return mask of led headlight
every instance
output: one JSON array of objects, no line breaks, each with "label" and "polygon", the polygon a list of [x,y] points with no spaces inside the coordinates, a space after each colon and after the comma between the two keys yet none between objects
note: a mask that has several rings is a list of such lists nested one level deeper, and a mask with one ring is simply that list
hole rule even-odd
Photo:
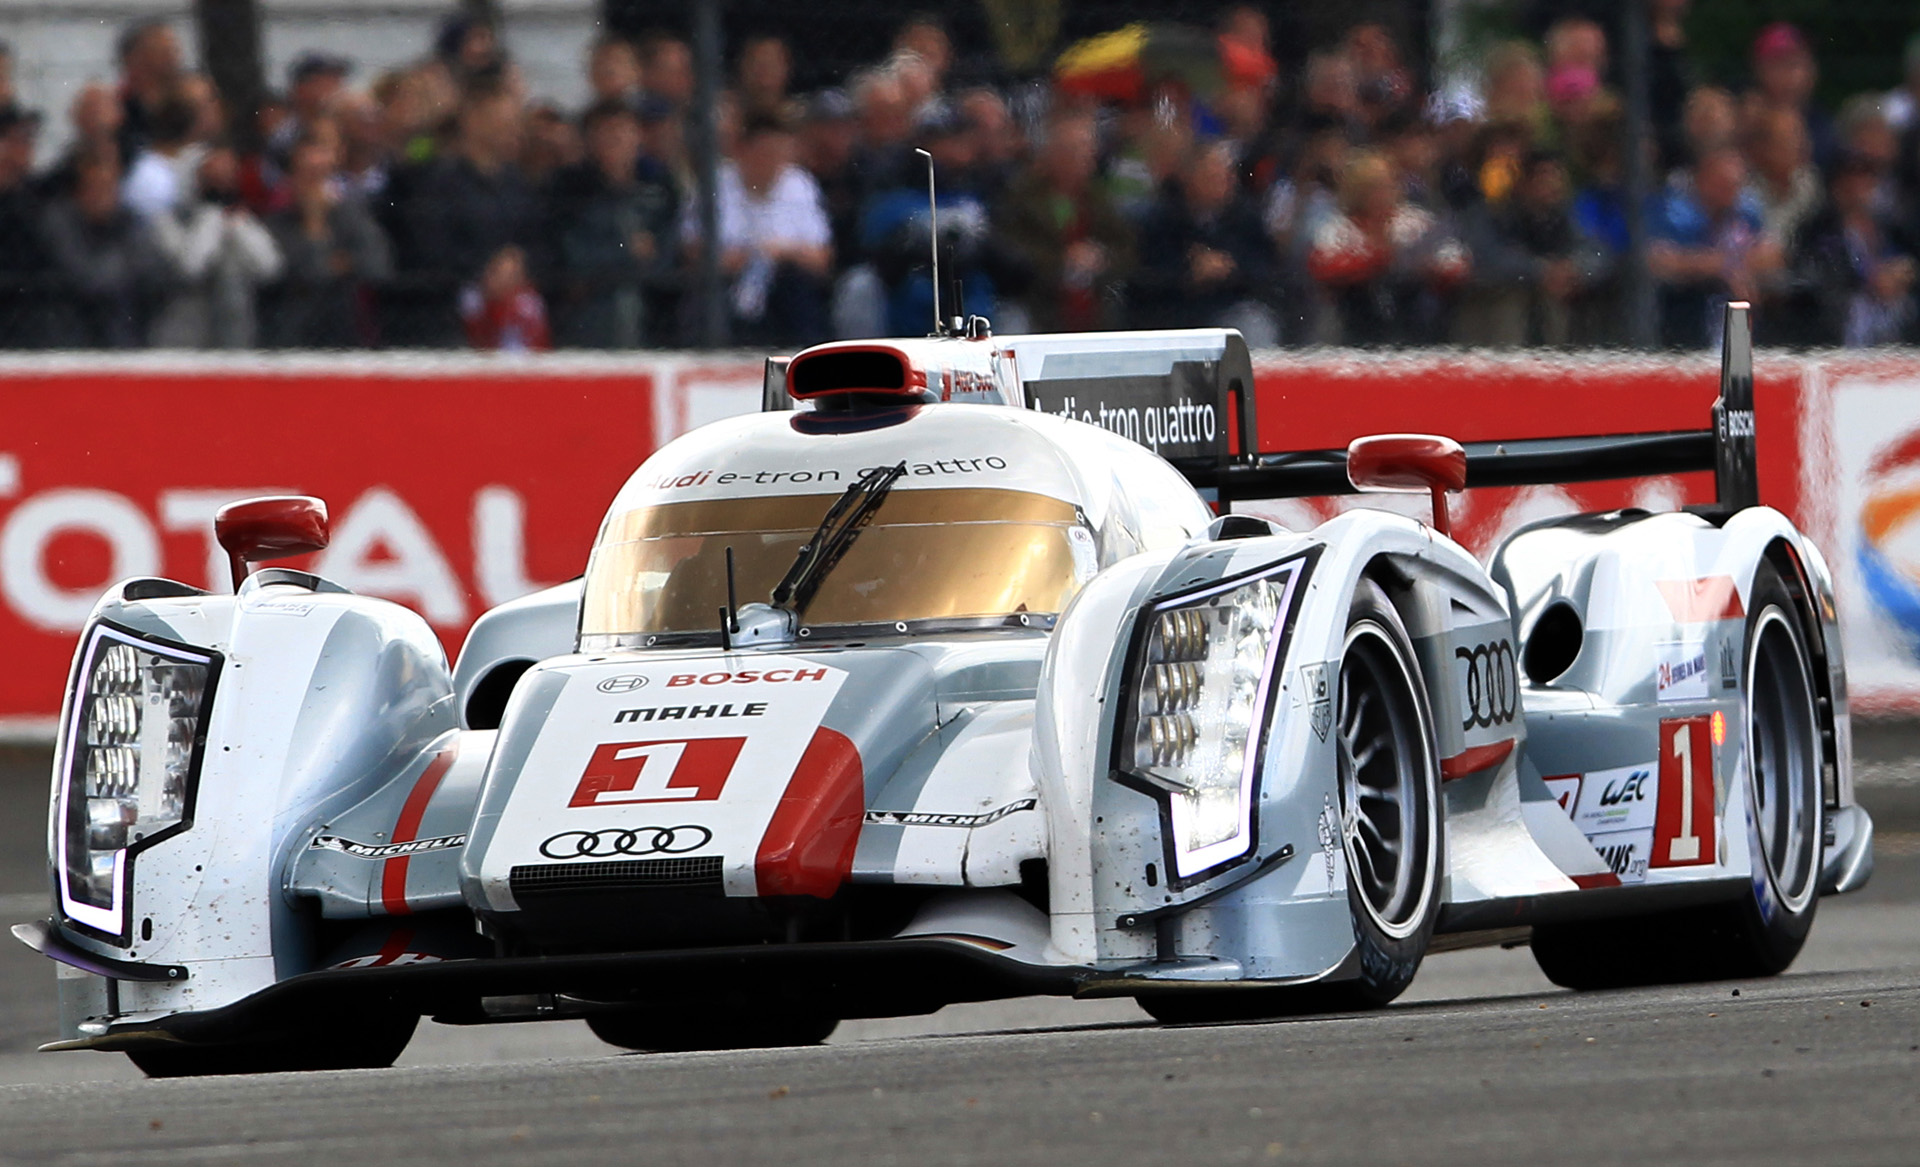
[{"label": "led headlight", "polygon": [[1166,798],[1170,858],[1175,878],[1184,878],[1249,853],[1254,843],[1251,815],[1260,729],[1293,593],[1304,564],[1295,559],[1263,574],[1172,599],[1145,612],[1135,646],[1129,718],[1117,747],[1120,774]]},{"label": "led headlight", "polygon": [[96,624],[88,633],[64,725],[59,809],[55,833],[63,912],[70,921],[124,942],[129,934],[128,876],[133,855],[189,825],[207,711],[220,660],[219,653],[142,638],[105,624]]}]

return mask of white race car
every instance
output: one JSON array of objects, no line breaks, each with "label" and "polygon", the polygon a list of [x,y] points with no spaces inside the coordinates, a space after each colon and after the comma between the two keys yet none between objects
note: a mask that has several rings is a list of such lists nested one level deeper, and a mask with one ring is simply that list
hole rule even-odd
[{"label": "white race car", "polygon": [[[1819,895],[1859,887],[1871,872],[1870,821],[1852,801],[1845,680],[1828,570],[1812,542],[1754,496],[1750,361],[1743,312],[1734,312],[1715,431],[1476,446],[1406,434],[1363,439],[1347,450],[1231,454],[1230,434],[1254,434],[1251,361],[1237,333],[1217,331],[992,337],[979,322],[936,338],[823,345],[769,364],[768,410],[703,427],[654,453],[612,501],[582,579],[499,607],[477,622],[454,668],[418,614],[298,571],[246,565],[325,544],[325,507],[298,497],[235,503],[217,525],[235,564],[236,596],[144,578],[114,586],[81,634],[61,725],[50,816],[51,917],[14,931],[58,964],[63,1049],[122,1050],[153,1075],[390,1064],[424,1015],[462,1024],[580,1016],[614,1045],[660,1051],[820,1041],[840,1019],[924,1013],[954,1002],[1024,995],[1131,996],[1162,1020],[1241,1017],[1386,1003],[1409,984],[1437,933],[1454,945],[1527,936],[1549,977],[1575,988],[1780,971],[1807,937]],[[1717,467],[1723,506],[1687,512],[1583,514],[1526,527],[1483,565],[1448,536],[1445,493],[1463,486]],[[1362,508],[1300,533],[1231,510],[1234,500],[1357,489],[1431,491],[1432,523]]]}]

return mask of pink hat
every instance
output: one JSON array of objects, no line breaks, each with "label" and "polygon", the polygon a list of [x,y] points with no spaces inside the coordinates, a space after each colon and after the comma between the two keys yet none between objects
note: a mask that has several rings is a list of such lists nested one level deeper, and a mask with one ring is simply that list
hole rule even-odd
[{"label": "pink hat", "polygon": [[1775,22],[1762,29],[1753,42],[1752,55],[1755,61],[1763,61],[1784,56],[1806,54],[1811,50],[1803,33],[1793,24],[1786,22]]},{"label": "pink hat", "polygon": [[1596,72],[1591,66],[1580,64],[1564,64],[1554,68],[1546,79],[1546,93],[1550,104],[1561,105],[1575,103],[1591,97],[1599,88],[1599,82]]}]

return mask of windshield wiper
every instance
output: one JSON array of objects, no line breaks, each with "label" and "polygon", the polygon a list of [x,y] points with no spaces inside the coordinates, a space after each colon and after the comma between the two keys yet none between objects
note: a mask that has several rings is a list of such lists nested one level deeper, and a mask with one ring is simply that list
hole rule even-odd
[{"label": "windshield wiper", "polygon": [[800,549],[794,563],[772,593],[773,606],[789,609],[798,618],[811,602],[826,576],[838,562],[879,507],[896,482],[906,474],[907,464],[903,461],[893,467],[874,467],[849,487],[830,508],[814,533]]}]

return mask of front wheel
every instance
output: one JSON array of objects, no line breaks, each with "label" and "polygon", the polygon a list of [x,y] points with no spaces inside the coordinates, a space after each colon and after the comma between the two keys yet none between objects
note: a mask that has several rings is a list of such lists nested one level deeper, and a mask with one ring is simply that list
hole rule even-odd
[{"label": "front wheel", "polygon": [[1415,977],[1437,922],[1444,844],[1440,818],[1437,746],[1425,691],[1404,624],[1381,588],[1363,579],[1351,605],[1338,676],[1336,754],[1342,837],[1358,973],[1353,979],[1293,988],[1239,988],[1141,996],[1138,1003],[1155,1019],[1165,1022],[1227,1021],[1383,1006],[1399,996]]}]

